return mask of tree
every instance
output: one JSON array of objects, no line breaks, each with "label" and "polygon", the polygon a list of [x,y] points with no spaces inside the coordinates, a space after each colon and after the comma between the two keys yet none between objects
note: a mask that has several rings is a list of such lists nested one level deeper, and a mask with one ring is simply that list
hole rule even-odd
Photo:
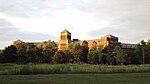
[{"label": "tree", "polygon": [[102,62],[100,63],[104,64],[107,64],[107,49],[105,47],[102,51],[102,58],[101,56]]},{"label": "tree", "polygon": [[144,63],[141,61],[143,61],[142,58],[142,48],[140,44],[138,44],[136,50],[135,50],[137,58],[138,58],[140,64]]},{"label": "tree", "polygon": [[92,51],[89,52],[89,57],[88,62],[91,64],[99,64],[99,59],[98,54],[96,50]]},{"label": "tree", "polygon": [[116,46],[114,49],[112,54],[113,54],[116,60],[117,64],[119,64],[123,65],[123,64],[125,61],[125,54],[123,50],[122,50],[120,46]]},{"label": "tree", "polygon": [[103,49],[102,54],[103,52],[102,57],[104,65],[106,63],[107,63],[111,65],[114,65],[116,61],[114,55],[112,53],[114,49],[115,46],[111,44],[109,45]]},{"label": "tree", "polygon": [[0,63],[3,63],[4,53],[3,55],[3,50],[0,50]]},{"label": "tree", "polygon": [[43,56],[44,60],[44,63],[52,63],[52,59],[55,54],[55,53],[57,50],[57,44],[53,41],[49,41],[51,40],[43,42],[40,46],[39,44],[38,49],[39,47],[42,51],[42,53],[44,57]]},{"label": "tree", "polygon": [[92,50],[89,52],[88,63],[93,64],[100,64],[102,61],[102,50],[100,49],[95,49],[97,50]]},{"label": "tree", "polygon": [[74,63],[81,63],[82,50],[82,46],[78,43],[74,43],[73,48],[72,47],[71,52],[74,58]]},{"label": "tree", "polygon": [[63,50],[64,53],[66,57],[66,62],[69,63],[73,63],[74,59],[73,55],[72,54],[69,50]]},{"label": "tree", "polygon": [[[136,62],[134,61],[136,60],[135,58],[136,54],[133,52],[129,52],[129,54],[128,52],[125,58],[125,64],[129,64],[129,65]],[[135,60],[133,60],[134,57]]]},{"label": "tree", "polygon": [[148,42],[145,42],[143,39],[137,46],[136,50],[136,54],[139,60],[139,61],[141,64],[150,63],[150,43],[149,39]]},{"label": "tree", "polygon": [[33,47],[30,51],[32,54],[31,53],[32,57],[30,62],[35,63],[44,63],[45,59],[44,61],[44,55],[43,57],[42,50],[41,49],[37,47]]},{"label": "tree", "polygon": [[83,41],[82,46],[82,53],[81,60],[83,63],[87,63],[88,53],[89,48],[88,47],[88,42],[87,41]]},{"label": "tree", "polygon": [[131,57],[132,55],[131,60],[131,64],[140,64],[139,59],[134,52],[133,54],[132,52]]},{"label": "tree", "polygon": [[29,63],[43,63],[43,58],[44,58],[42,54],[42,51],[33,44],[31,43],[25,43],[23,44],[18,46],[17,51],[17,63],[21,64],[19,63],[23,64],[22,63],[24,64]]},{"label": "tree", "polygon": [[4,56],[4,62],[7,63],[15,63],[17,59],[17,48],[15,46],[11,45],[7,47],[6,47],[3,52]]},{"label": "tree", "polygon": [[90,51],[93,51],[97,49],[97,45],[96,41],[93,41],[91,46]]},{"label": "tree", "polygon": [[107,54],[107,58],[106,58],[108,63],[111,65],[114,65],[116,60],[115,59],[114,54],[113,56],[112,52],[108,52]]},{"label": "tree", "polygon": [[66,57],[64,52],[60,50],[56,52],[53,59],[54,63],[60,63],[63,64],[61,63],[66,63],[67,58]]},{"label": "tree", "polygon": [[67,51],[68,50],[71,52],[76,44],[75,42],[70,42],[72,43],[69,43]]},{"label": "tree", "polygon": [[150,64],[150,38],[147,43],[147,55],[146,60],[147,58],[147,63]]},{"label": "tree", "polygon": [[145,60],[146,50],[146,43],[143,39],[141,42],[142,54],[142,63],[145,64]]}]

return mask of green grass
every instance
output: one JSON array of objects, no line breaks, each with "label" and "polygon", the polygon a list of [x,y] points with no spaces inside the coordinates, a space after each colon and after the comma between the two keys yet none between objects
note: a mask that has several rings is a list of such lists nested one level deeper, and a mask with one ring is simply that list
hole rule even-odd
[{"label": "green grass", "polygon": [[40,75],[41,74],[35,75],[0,75],[0,84],[149,84],[150,82],[150,73],[115,73],[111,74],[56,74]]},{"label": "green grass", "polygon": [[9,68],[9,70],[11,69],[18,68],[19,68],[23,65],[11,64],[7,63],[9,64],[0,64],[0,71],[8,70]]},{"label": "green grass", "polygon": [[53,65],[49,64],[30,64],[24,65],[8,64],[0,64],[0,74],[3,75],[7,75],[5,74],[11,75],[15,75],[20,74],[24,75],[31,74],[60,74],[65,73],[69,74],[70,72],[70,74],[75,73],[92,73],[90,74],[95,73],[131,73],[148,72],[146,73],[150,72],[150,64],[144,65],[136,65],[120,66],[116,66],[100,65],[96,65],[84,64],[78,65],[80,64],[51,64]]},{"label": "green grass", "polygon": [[144,65],[137,65],[119,66],[98,65],[82,64],[39,64],[29,64],[25,65],[9,64],[0,64],[0,84],[149,84],[150,82],[150,64]]}]

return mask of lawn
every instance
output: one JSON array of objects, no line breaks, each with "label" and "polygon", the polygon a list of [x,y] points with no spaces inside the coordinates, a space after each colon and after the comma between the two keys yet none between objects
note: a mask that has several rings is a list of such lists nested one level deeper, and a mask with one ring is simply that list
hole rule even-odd
[{"label": "lawn", "polygon": [[115,66],[103,65],[99,65],[83,64],[28,64],[24,65],[10,64],[0,64],[0,75],[27,75],[31,74],[29,75],[42,74],[69,74],[67,73],[73,74],[77,74],[81,73],[81,74],[85,73],[83,74],[89,73],[94,74],[115,73],[144,73],[142,72],[146,73],[150,73],[150,64],[140,65],[133,65],[121,66],[117,65]]},{"label": "lawn", "polygon": [[50,74],[40,75],[42,74],[34,75],[0,75],[0,84],[150,84],[150,73],[119,73],[103,74],[89,74],[85,73],[87,74]]},{"label": "lawn", "polygon": [[25,65],[9,64],[0,64],[0,84],[150,84],[150,64],[142,65],[134,65],[122,66],[116,65],[118,66],[100,65],[81,64],[29,64]]}]

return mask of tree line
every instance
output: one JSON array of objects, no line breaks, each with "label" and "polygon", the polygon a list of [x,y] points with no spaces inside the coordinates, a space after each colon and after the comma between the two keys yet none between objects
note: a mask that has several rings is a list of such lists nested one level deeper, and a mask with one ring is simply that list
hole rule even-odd
[{"label": "tree line", "polygon": [[98,48],[96,44],[94,41],[91,48],[89,49],[87,41],[83,41],[83,43],[82,44],[76,43],[70,43],[68,49],[62,50],[58,50],[57,44],[53,41],[46,41],[41,44],[37,46],[31,43],[22,43],[18,45],[11,45],[7,47],[3,50],[0,50],[0,63],[14,63],[18,64],[37,63],[42,63],[57,64],[76,63],[83,64],[81,63],[98,64],[116,65],[120,65],[137,64],[149,64],[150,62],[150,41],[149,39],[146,43],[143,39],[137,46],[137,48],[132,52],[130,52],[128,53],[123,50],[120,45],[114,46],[115,45],[110,45],[102,49],[99,46]]}]

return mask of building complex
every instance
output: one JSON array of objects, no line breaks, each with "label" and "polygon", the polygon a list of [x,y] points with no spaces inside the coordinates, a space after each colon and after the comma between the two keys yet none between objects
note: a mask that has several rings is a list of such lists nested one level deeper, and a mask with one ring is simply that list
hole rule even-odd
[{"label": "building complex", "polygon": [[[86,42],[87,40],[89,49],[91,48],[94,43],[99,47],[103,49],[104,48],[110,45],[120,45],[122,48],[123,49],[128,52],[129,51],[130,51],[135,49],[137,45],[135,44],[131,44],[123,43],[119,42],[119,41],[118,37],[114,36],[110,34],[105,36],[98,38],[100,39],[85,40]],[[83,41],[83,40],[75,39],[71,39],[71,33],[67,30],[66,29],[60,33],[60,38],[59,42],[56,42],[57,45],[59,50],[66,49],[68,48],[69,44],[69,43],[73,42],[77,42],[81,44]],[[24,43],[26,43],[20,40],[16,40],[18,41],[14,41],[13,44],[14,45],[16,45]],[[29,42],[32,43],[35,45],[39,45],[43,42]]]}]

